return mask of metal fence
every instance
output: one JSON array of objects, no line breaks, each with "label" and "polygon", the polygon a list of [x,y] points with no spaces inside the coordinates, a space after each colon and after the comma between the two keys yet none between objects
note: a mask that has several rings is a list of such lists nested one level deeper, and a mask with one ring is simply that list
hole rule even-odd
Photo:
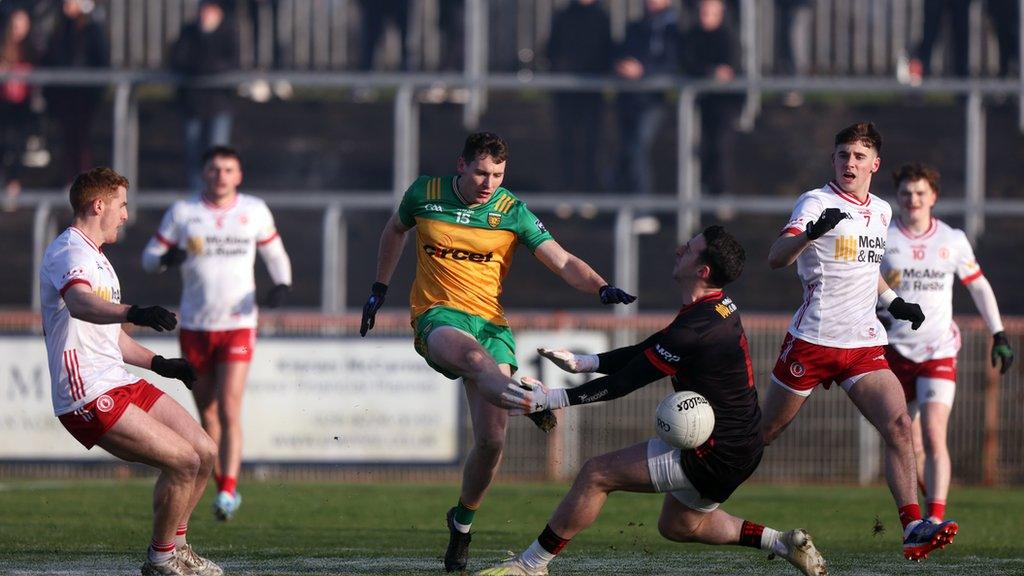
[{"label": "metal fence", "polygon": [[[244,69],[268,69],[276,66],[294,70],[342,70],[355,68],[360,59],[361,2],[354,0],[241,0],[234,3]],[[867,0],[855,3],[836,0],[810,0],[795,39],[809,55],[811,73],[841,75],[892,75],[906,53],[921,40],[925,0]],[[458,8],[450,13],[444,11],[443,0],[413,0],[409,4],[407,41],[411,68],[427,72],[444,68],[446,35],[453,27],[440,20],[451,18],[473,23],[469,26],[454,25],[455,29],[479,27],[474,18],[488,19],[490,48],[489,68],[497,71],[544,70],[546,45],[553,15],[567,5],[570,0],[482,0],[484,9],[474,14],[471,1],[453,2]],[[175,40],[183,24],[195,18],[199,0],[106,0],[99,15],[109,30],[113,67],[158,69],[164,65],[168,46]],[[784,16],[775,0],[728,0],[734,26],[745,35],[746,62],[765,74],[779,68],[778,44]],[[977,0],[970,5],[968,21],[969,72],[974,76],[993,76],[998,70],[998,41],[985,2]],[[628,23],[642,16],[644,0],[615,0],[606,3],[614,38],[621,41]],[[387,34],[379,55],[382,69],[398,68],[400,44],[397,29]],[[694,20],[693,3],[677,0],[672,3],[681,10],[681,27],[688,28]],[[936,71],[942,73],[946,44],[941,37],[937,47]]]},{"label": "metal fence", "polygon": [[[960,354],[958,391],[949,426],[949,440],[954,484],[996,484],[1021,485],[1024,481],[1024,383],[1019,364],[1001,379],[988,364],[991,338],[978,318],[959,318],[964,344]],[[558,429],[546,437],[524,418],[512,418],[501,474],[504,479],[536,480],[572,478],[586,459],[654,437],[653,414],[657,403],[672,389],[666,379],[613,402],[562,410]],[[770,482],[874,483],[882,481],[882,447],[878,434],[862,419],[837,385],[828,390],[817,388],[792,425],[767,450],[753,481]],[[250,477],[307,480],[389,481],[456,480],[460,474],[460,466],[288,465],[263,464],[243,470]],[[628,319],[608,314],[511,314],[510,320],[514,330],[594,330],[606,332],[617,346],[632,343],[667,325],[672,315],[644,315]],[[265,312],[261,318],[261,338],[299,335],[352,336],[358,330],[359,316]],[[769,376],[788,323],[789,317],[743,314],[759,391],[770,385]],[[79,465],[9,462],[0,464],[0,476],[40,475],[72,477],[98,477],[144,472],[143,468],[111,463]],[[388,313],[380,315],[372,337],[403,336],[412,339],[405,313]],[[0,330],[39,331],[34,314],[4,314],[0,316]],[[1024,319],[1005,319],[1011,342],[1018,351],[1024,334]],[[463,401],[463,457],[471,444],[470,425]]]}]

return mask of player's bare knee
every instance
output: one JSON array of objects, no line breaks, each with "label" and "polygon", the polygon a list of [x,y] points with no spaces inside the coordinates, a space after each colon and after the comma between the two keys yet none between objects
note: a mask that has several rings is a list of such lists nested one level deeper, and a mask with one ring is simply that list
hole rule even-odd
[{"label": "player's bare knee", "polygon": [[578,475],[576,483],[582,488],[590,490],[598,490],[607,491],[610,485],[610,481],[606,472],[606,469],[602,462],[599,458],[591,458],[585,462]]},{"label": "player's bare knee", "polygon": [[908,443],[912,443],[912,421],[908,413],[904,411],[899,414],[886,426],[880,431],[886,443],[892,445],[904,445]]},{"label": "player's bare knee", "polygon": [[216,461],[218,454],[218,446],[210,437],[204,434],[195,447],[197,453],[200,457],[201,463],[201,470],[206,470],[211,469]]},{"label": "player's bare knee", "polygon": [[176,451],[167,464],[167,472],[173,476],[189,482],[195,479],[198,475],[202,465],[202,460],[200,455],[195,448],[185,442],[182,447]]},{"label": "player's bare knee", "polygon": [[496,461],[500,459],[504,448],[504,438],[499,438],[495,436],[486,435],[477,439],[474,447],[478,457],[487,460],[492,460]]},{"label": "player's bare knee", "polygon": [[475,375],[485,373],[490,364],[493,364],[493,360],[483,349],[477,348],[471,348],[465,352],[462,358],[463,364],[463,368],[469,373]]}]

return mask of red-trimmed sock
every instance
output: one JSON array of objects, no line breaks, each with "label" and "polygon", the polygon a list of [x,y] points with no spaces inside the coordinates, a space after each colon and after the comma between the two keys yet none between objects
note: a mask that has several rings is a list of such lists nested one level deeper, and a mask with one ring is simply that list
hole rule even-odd
[{"label": "red-trimmed sock", "polygon": [[227,492],[233,495],[235,494],[237,485],[237,478],[229,476],[224,476],[220,485],[219,486],[219,491],[223,492]]},{"label": "red-trimmed sock", "polygon": [[546,567],[554,558],[557,554],[561,552],[570,541],[559,536],[547,525],[544,530],[537,539],[522,553],[521,558],[523,564],[532,569],[538,569]]},{"label": "red-trimmed sock", "polygon": [[186,534],[187,534],[188,522],[186,521],[178,526],[176,530],[175,539],[174,543],[177,548],[180,548],[187,545]]},{"label": "red-trimmed sock", "polygon": [[218,492],[222,490],[221,489],[223,483],[224,477],[220,475],[216,474],[213,475]]},{"label": "red-trimmed sock", "polygon": [[940,522],[944,520],[946,508],[946,500],[931,500],[927,502],[928,510],[928,517],[937,519]]},{"label": "red-trimmed sock", "polygon": [[742,525],[738,545],[760,549],[762,540],[762,535],[765,529],[765,526],[757,524],[744,520]]},{"label": "red-trimmed sock", "polygon": [[906,529],[907,525],[911,523],[922,519],[919,503],[914,503],[903,506],[899,508],[899,518],[904,529]]},{"label": "red-trimmed sock", "polygon": [[173,556],[175,548],[174,542],[162,543],[153,540],[148,550],[148,559],[151,564],[166,564]]}]

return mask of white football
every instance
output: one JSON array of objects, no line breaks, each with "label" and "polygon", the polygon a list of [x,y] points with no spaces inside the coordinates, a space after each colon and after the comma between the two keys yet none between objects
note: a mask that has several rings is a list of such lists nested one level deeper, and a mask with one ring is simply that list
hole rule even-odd
[{"label": "white football", "polygon": [[714,412],[709,402],[701,395],[692,391],[682,391],[673,393],[660,402],[656,412],[656,430],[659,437],[668,444],[684,450],[693,449],[705,443],[712,433],[715,422]]}]

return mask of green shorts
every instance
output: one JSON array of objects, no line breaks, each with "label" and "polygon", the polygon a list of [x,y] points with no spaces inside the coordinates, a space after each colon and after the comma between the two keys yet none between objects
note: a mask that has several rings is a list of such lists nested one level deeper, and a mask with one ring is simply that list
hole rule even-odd
[{"label": "green shorts", "polygon": [[515,341],[510,327],[492,324],[477,316],[452,308],[439,306],[428,310],[413,321],[415,351],[425,359],[430,367],[450,379],[457,379],[458,377],[432,362],[428,357],[426,343],[431,332],[441,326],[450,326],[471,335],[488,351],[497,364],[509,364],[513,373],[518,369],[515,357]]}]

